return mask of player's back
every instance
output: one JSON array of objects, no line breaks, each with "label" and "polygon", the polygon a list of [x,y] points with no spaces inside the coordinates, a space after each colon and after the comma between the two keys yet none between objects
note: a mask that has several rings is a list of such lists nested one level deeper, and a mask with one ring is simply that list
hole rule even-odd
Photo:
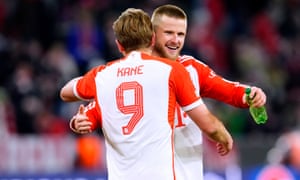
[{"label": "player's back", "polygon": [[174,179],[173,164],[173,132],[174,114],[176,98],[174,93],[170,89],[170,77],[173,67],[163,61],[153,60],[154,58],[137,52],[133,52],[125,59],[113,63],[97,74],[96,78],[97,100],[101,110],[103,131],[106,137],[108,174],[110,179],[128,179],[132,180],[137,179],[155,179]]}]

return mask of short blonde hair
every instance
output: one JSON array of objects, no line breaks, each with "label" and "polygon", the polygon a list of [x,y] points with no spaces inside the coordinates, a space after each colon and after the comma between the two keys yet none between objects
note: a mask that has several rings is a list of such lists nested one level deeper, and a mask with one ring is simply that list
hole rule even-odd
[{"label": "short blonde hair", "polygon": [[151,18],[154,28],[159,22],[161,17],[165,15],[166,16],[179,19],[187,20],[187,16],[183,9],[177,6],[169,4],[164,5],[160,6],[154,10],[152,16],[152,20]]},{"label": "short blonde hair", "polygon": [[140,9],[130,8],[129,8],[123,12],[113,24],[113,28],[116,38],[123,47],[126,53],[135,50],[142,48],[147,48],[151,46],[153,33],[153,29],[150,17],[147,13]]}]

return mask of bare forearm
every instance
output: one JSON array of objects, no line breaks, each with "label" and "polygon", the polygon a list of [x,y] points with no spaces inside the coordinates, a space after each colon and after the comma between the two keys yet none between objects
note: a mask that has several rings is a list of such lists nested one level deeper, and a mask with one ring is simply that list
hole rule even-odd
[{"label": "bare forearm", "polygon": [[206,133],[209,138],[214,141],[221,143],[225,145],[225,144],[229,144],[232,140],[232,138],[230,134],[227,130],[223,124],[223,123],[218,120],[215,120],[214,125],[215,126],[215,130],[213,131],[209,131]]},{"label": "bare forearm", "polygon": [[206,107],[205,105],[200,106],[202,107],[198,107],[192,110],[187,112],[188,114],[191,118],[203,132],[205,134],[212,140],[219,144],[220,148],[219,152],[222,156],[223,155],[227,154],[232,148],[233,144],[233,140],[231,136],[221,121],[218,119],[212,114],[210,112]]},{"label": "bare forearm", "polygon": [[78,101],[79,99],[74,95],[73,91],[73,87],[75,83],[80,77],[76,78],[75,78],[71,80],[67,83],[65,85],[61,90],[60,92],[60,96],[62,100],[67,102]]},{"label": "bare forearm", "polygon": [[208,138],[216,142],[216,147],[219,154],[223,156],[227,154],[232,150],[233,144],[233,140],[230,134],[226,129],[222,122],[215,117],[211,114],[210,116],[211,122],[212,120],[211,127],[204,129],[205,134],[209,137]]}]

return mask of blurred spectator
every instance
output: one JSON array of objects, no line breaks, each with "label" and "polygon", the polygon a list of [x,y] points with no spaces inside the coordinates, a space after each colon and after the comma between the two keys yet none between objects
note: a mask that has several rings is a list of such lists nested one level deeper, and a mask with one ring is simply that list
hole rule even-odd
[{"label": "blurred spectator", "polygon": [[26,40],[37,39],[41,44],[43,48],[48,48],[55,36],[55,23],[57,11],[55,7],[55,3],[48,3],[52,1],[30,0],[24,0],[20,1],[3,1],[6,5],[7,10],[9,10],[9,14],[5,22],[5,33],[10,37],[11,37],[26,41]]},{"label": "blurred spectator", "polygon": [[255,179],[256,180],[296,180],[296,178],[288,168],[284,166],[280,165],[268,165],[262,169],[257,175]]},{"label": "blurred spectator", "polygon": [[294,170],[300,175],[300,153],[299,155],[300,149],[300,132],[299,130],[295,130],[293,131],[287,132],[281,135],[278,139],[273,148],[269,150],[267,157],[267,161],[271,164],[280,164],[288,167]]},{"label": "blurred spectator", "polygon": [[12,134],[16,134],[16,122],[15,111],[14,107],[11,102],[7,93],[5,89],[1,87],[0,90],[0,137],[6,138],[8,136]]},{"label": "blurred spectator", "polygon": [[35,132],[33,125],[33,121],[35,113],[39,111],[41,106],[41,102],[37,96],[37,90],[36,86],[34,82],[34,72],[33,68],[29,63],[23,62],[24,63],[19,63],[14,72],[9,92],[11,97],[12,97],[12,101],[16,111],[16,118],[17,132],[22,134],[33,133]]},{"label": "blurred spectator", "polygon": [[255,38],[256,38],[261,42],[262,46],[271,57],[278,55],[280,49],[280,44],[279,40],[280,40],[278,32],[275,25],[272,21],[271,19],[266,13],[262,12],[263,13],[258,13],[252,20],[251,25],[252,29],[251,29]]},{"label": "blurred spectator", "polygon": [[67,32],[66,37],[67,47],[69,51],[74,57],[79,68],[81,73],[85,73],[86,72],[89,61],[96,59],[103,59],[104,43],[104,35],[100,26],[96,23],[94,14],[92,14],[91,8],[94,6],[88,6],[84,3],[89,1],[80,1],[78,9],[75,7],[74,11],[75,15],[74,20],[70,26]]},{"label": "blurred spectator", "polygon": [[62,85],[69,80],[80,75],[79,73],[79,69],[72,55],[68,53],[68,52],[63,43],[57,42],[51,46],[45,54],[43,61],[43,66],[52,69],[58,73],[60,77],[58,80],[59,81],[57,85]]},{"label": "blurred spectator", "polygon": [[224,11],[223,2],[216,0],[209,0],[204,2],[208,3],[203,8],[195,9],[191,21],[192,22],[189,26],[190,29],[187,35],[187,43],[197,51],[198,55],[202,57],[202,59],[218,73],[223,75],[228,73],[228,65],[226,51],[225,42],[222,36],[219,36],[224,28],[223,26],[222,26],[225,20],[226,15]]},{"label": "blurred spectator", "polygon": [[39,112],[38,111],[35,119],[34,124],[36,131],[39,135],[68,135],[69,133],[69,125],[67,121],[56,115],[48,109],[44,109]]}]

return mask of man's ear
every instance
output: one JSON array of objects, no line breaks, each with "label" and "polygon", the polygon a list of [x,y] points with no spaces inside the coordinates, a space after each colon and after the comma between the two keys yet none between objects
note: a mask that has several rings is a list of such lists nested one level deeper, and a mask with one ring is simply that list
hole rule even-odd
[{"label": "man's ear", "polygon": [[155,36],[156,38],[155,33],[153,33],[151,42],[151,46],[152,48],[155,44],[155,40],[156,42],[155,38]]},{"label": "man's ear", "polygon": [[123,54],[125,53],[125,49],[124,48],[117,39],[115,41],[117,45],[119,51]]}]

